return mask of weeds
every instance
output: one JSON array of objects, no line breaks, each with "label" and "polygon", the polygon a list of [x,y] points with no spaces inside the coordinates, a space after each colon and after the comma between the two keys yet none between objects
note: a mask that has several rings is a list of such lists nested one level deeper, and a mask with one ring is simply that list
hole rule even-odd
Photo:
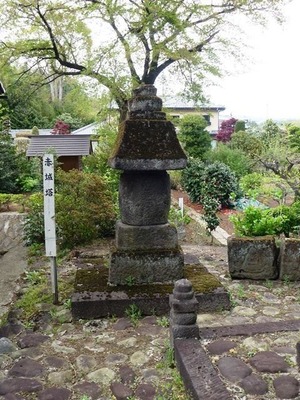
[{"label": "weeds", "polygon": [[274,286],[274,282],[270,280],[267,279],[265,282],[265,287],[269,289],[272,289]]},{"label": "weeds", "polygon": [[162,326],[160,327],[165,327],[165,328],[169,327],[169,318],[165,316],[161,316],[163,317],[158,317],[156,321],[157,325]]},{"label": "weeds", "polygon": [[125,311],[126,316],[129,318],[133,326],[137,326],[139,321],[140,320],[142,315],[141,310],[135,305],[137,304],[131,304]]},{"label": "weeds", "polygon": [[25,277],[26,281],[30,283],[32,285],[37,285],[41,283],[43,279],[43,276],[41,272],[39,271],[34,270],[32,271],[26,271],[25,273]]}]

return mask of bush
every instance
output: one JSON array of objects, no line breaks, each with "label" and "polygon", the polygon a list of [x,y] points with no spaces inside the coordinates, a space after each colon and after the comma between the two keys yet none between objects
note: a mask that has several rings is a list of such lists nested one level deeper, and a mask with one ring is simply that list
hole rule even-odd
[{"label": "bush", "polygon": [[299,230],[300,222],[300,202],[296,202],[291,206],[280,206],[270,209],[264,209],[251,206],[246,209],[242,214],[234,215],[230,218],[233,223],[236,235],[243,236],[253,236],[276,235],[284,234],[288,237],[292,233]]},{"label": "bush", "polygon": [[[75,170],[66,173],[60,170],[56,173],[56,194],[55,198],[56,206],[56,219],[58,243],[63,247],[72,248],[77,245],[87,243],[97,238],[112,234],[115,221],[115,210],[111,192],[107,188],[107,186],[100,177],[94,174],[90,174]],[[43,194],[37,193],[30,196],[27,205],[29,211],[25,223],[25,235],[27,244],[44,243]]]},{"label": "bush", "polygon": [[76,245],[89,242],[97,238],[112,234],[116,216],[112,194],[108,189],[102,178],[95,174],[84,173],[77,170],[73,170],[66,173],[60,170],[57,174],[56,218],[61,244],[64,247],[72,248]]},{"label": "bush", "polygon": [[249,158],[244,152],[238,149],[234,149],[223,143],[219,143],[217,147],[206,154],[208,160],[213,163],[216,162],[220,162],[227,165],[231,171],[235,173],[236,177],[239,178],[251,172],[251,162]]},{"label": "bush", "polygon": [[182,183],[184,188],[189,195],[191,202],[199,202],[201,197],[201,184],[204,170],[205,166],[201,160],[197,159],[189,159],[187,166],[182,172]]},{"label": "bush", "polygon": [[27,215],[25,219],[24,228],[25,239],[28,246],[34,244],[44,243],[45,239],[44,232],[44,217],[43,194],[41,193],[32,194],[27,200],[26,205],[28,209]]},{"label": "bush", "polygon": [[263,148],[263,144],[261,140],[257,137],[244,131],[240,131],[232,134],[231,139],[229,143],[230,148],[239,150],[246,154],[248,156],[253,157],[258,155],[261,154]]},{"label": "bush", "polygon": [[[240,191],[237,178],[227,165],[219,162],[214,163],[206,166],[203,173],[201,185],[202,187],[201,191],[206,197],[208,196],[217,200],[221,206],[228,205],[228,204],[232,195],[236,197],[240,197]],[[201,195],[200,200],[201,202]]]},{"label": "bush", "polygon": [[204,159],[205,154],[211,147],[211,137],[209,133],[205,128],[207,127],[207,122],[202,115],[186,115],[180,120],[179,125],[179,138],[183,145],[184,149],[190,157],[196,157],[194,158]]},{"label": "bush", "polygon": [[238,198],[241,194],[236,176],[230,169],[229,167],[222,163],[218,162],[204,166],[206,165],[198,160],[190,160],[187,167],[182,174],[182,181],[184,188],[189,195],[191,201],[202,203],[203,199],[209,197],[218,201],[220,205],[228,205],[231,197],[233,195]]}]

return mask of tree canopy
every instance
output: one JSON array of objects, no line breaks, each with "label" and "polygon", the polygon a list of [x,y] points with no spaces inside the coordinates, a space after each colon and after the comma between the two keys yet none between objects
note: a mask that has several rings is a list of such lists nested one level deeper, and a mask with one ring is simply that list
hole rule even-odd
[{"label": "tree canopy", "polygon": [[219,0],[206,1],[190,0],[79,0],[75,2],[70,0],[0,0],[0,25],[3,31],[0,52],[5,55],[6,59],[23,65],[23,73],[31,73],[38,68],[42,72],[45,82],[50,82],[64,75],[81,75],[93,78],[109,90],[113,99],[117,102],[122,117],[127,109],[127,100],[133,88],[142,83],[153,84],[164,71],[173,68],[189,85],[198,99],[201,92],[201,79],[208,73],[216,74],[220,72],[218,56],[222,50],[233,50],[237,41],[232,34],[236,16],[244,15],[262,23],[270,15],[280,20],[280,8],[290,0]]}]

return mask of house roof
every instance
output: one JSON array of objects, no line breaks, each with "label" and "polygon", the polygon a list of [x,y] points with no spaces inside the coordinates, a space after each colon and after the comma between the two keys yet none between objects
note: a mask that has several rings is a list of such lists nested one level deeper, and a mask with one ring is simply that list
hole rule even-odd
[{"label": "house roof", "polygon": [[163,108],[166,109],[170,110],[187,111],[194,111],[198,110],[206,112],[213,111],[224,111],[225,107],[222,105],[212,105],[214,104],[207,105],[209,104],[196,105],[191,102],[181,100],[180,98],[174,97],[175,98],[163,100]]},{"label": "house roof", "polygon": [[45,135],[43,136],[32,136],[30,142],[28,149],[26,153],[27,156],[41,156],[47,152],[54,150],[57,156],[78,156],[89,155],[91,152],[91,148],[90,135]]},{"label": "house roof", "polygon": [[94,122],[90,124],[82,127],[78,129],[71,132],[72,135],[76,135],[80,134],[85,135],[92,135],[96,133],[96,131],[100,124],[99,122]]}]

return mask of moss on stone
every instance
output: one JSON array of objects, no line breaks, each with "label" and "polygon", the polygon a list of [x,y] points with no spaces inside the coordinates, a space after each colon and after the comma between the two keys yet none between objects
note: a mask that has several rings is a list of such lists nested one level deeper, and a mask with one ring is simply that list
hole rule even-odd
[{"label": "moss on stone", "polygon": [[[108,284],[108,276],[109,270],[104,264],[98,264],[94,266],[87,266],[77,269],[75,281],[75,292],[104,292],[109,293],[118,291],[121,292],[125,292],[130,298],[134,298],[136,296],[141,296],[167,295],[172,293],[174,287],[174,283],[166,283],[162,284],[156,283],[152,284],[128,285],[123,285],[113,286]],[[191,282],[195,293],[210,293],[222,286],[216,277],[210,274],[207,269],[199,264],[200,265],[188,265],[184,267],[184,278],[189,279]],[[132,281],[134,277],[128,277]]]},{"label": "moss on stone", "polygon": [[167,159],[181,159],[186,157],[179,143],[174,126],[170,121],[150,120],[127,120],[120,125],[119,133],[117,139],[111,158],[130,159],[158,159],[162,160]]}]

